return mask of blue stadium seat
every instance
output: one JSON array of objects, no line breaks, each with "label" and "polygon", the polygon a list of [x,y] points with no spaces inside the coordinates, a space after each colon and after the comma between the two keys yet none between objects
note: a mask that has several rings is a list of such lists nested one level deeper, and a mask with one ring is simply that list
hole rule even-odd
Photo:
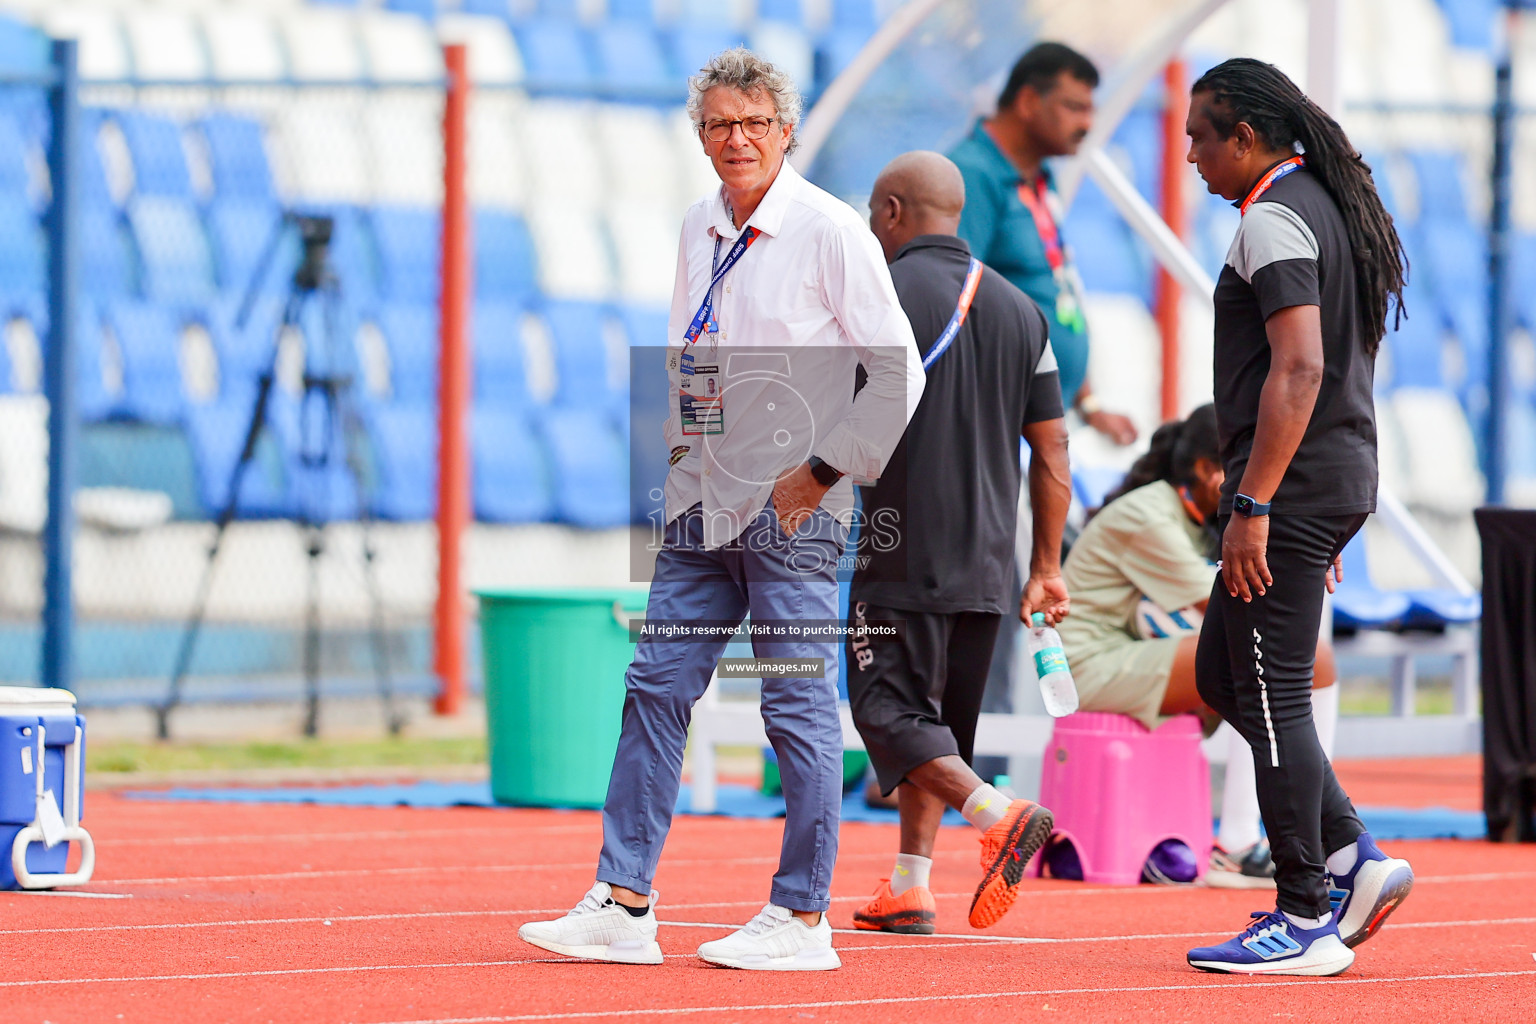
[{"label": "blue stadium seat", "polygon": [[85,203],[81,211],[80,226],[80,280],[85,296],[107,302],[125,296],[131,291],[130,267],[132,246],[118,215],[110,206],[101,206]]},{"label": "blue stadium seat", "polygon": [[303,339],[305,356],[305,372],[311,375],[358,379],[360,371],[356,340],[361,321],[359,308],[347,301],[328,302],[316,295],[304,303],[299,313],[298,326]]},{"label": "blue stadium seat", "polygon": [[622,307],[619,314],[627,335],[631,348],[644,347],[660,350],[669,343],[668,332],[669,313],[664,309],[657,309],[642,307]]},{"label": "blue stadium seat", "polygon": [[745,39],[740,34],[723,27],[703,25],[681,25],[669,32],[667,42],[673,68],[681,79],[693,75],[715,54],[745,44]]},{"label": "blue stadium seat", "polygon": [[831,25],[836,29],[863,31],[867,35],[872,33],[879,23],[879,19],[874,0],[832,0],[831,9]]},{"label": "blue stadium seat", "polygon": [[[372,449],[368,437],[348,439],[340,416],[327,416],[327,404],[318,389],[295,397],[280,389],[274,390],[271,415],[279,436],[285,443],[283,454],[285,473],[289,482],[289,495],[295,514],[323,522],[355,520],[360,513],[360,489],[349,465],[349,439]],[[362,480],[361,493],[371,504],[373,500],[371,479]]]},{"label": "blue stadium seat", "polygon": [[219,362],[221,392],[228,394],[243,388],[254,388],[260,375],[272,367],[278,329],[283,313],[283,301],[273,296],[258,297],[244,325],[236,324],[243,296],[237,294],[225,298],[208,309],[205,317]]},{"label": "blue stadium seat", "polygon": [[1361,154],[1364,161],[1369,167],[1375,187],[1386,209],[1396,217],[1399,208],[1391,180],[1387,172],[1389,159],[1385,153],[1369,149]]},{"label": "blue stadium seat", "polygon": [[1497,0],[1440,0],[1439,4],[1448,21],[1453,45],[1478,50],[1488,54],[1492,49],[1495,37],[1494,30],[1498,5]]},{"label": "blue stadium seat", "polygon": [[0,295],[19,297],[41,295],[46,285],[46,246],[42,227],[23,193],[0,193]]},{"label": "blue stadium seat", "polygon": [[206,238],[200,221],[189,201],[165,196],[141,196],[130,201],[127,210],[128,222],[139,261],[141,295],[148,300],[186,305],[203,303],[212,296],[214,289],[213,269]]},{"label": "blue stadium seat", "polygon": [[680,98],[682,91],[682,84],[667,62],[654,29],[636,21],[615,21],[597,26],[594,31],[600,85],[603,92],[610,97],[655,98]]},{"label": "blue stadium seat", "polygon": [[389,350],[391,389],[391,404],[430,406],[436,402],[438,393],[439,318],[437,307],[422,304],[390,304],[378,311],[378,324]]},{"label": "blue stadium seat", "polygon": [[537,12],[538,16],[552,20],[577,21],[581,16],[581,3],[577,0],[537,0]]},{"label": "blue stadium seat", "polygon": [[186,405],[179,360],[180,341],[177,321],[164,306],[126,302],[113,305],[106,314],[121,357],[123,393],[116,409],[124,416],[147,423],[173,425],[181,421]]},{"label": "blue stadium seat", "polygon": [[[218,287],[231,296],[243,296],[268,244],[281,210],[274,202],[255,198],[218,199],[208,207],[204,216]],[[258,289],[262,293],[286,292],[300,251],[297,239],[290,233],[274,256]]]},{"label": "blue stadium seat", "polygon": [[1409,613],[1412,603],[1404,593],[1380,591],[1369,574],[1363,533],[1357,533],[1345,547],[1343,553],[1344,578],[1333,596],[1334,627],[1350,630],[1391,628],[1400,625]]},{"label": "blue stadium seat", "polygon": [[656,21],[655,0],[608,0],[607,9],[608,19],[612,21],[635,21],[645,24],[652,24]]},{"label": "blue stadium seat", "polygon": [[735,25],[735,5],[724,0],[676,0],[677,8],[677,22],[682,24],[706,25],[729,29]]},{"label": "blue stadium seat", "polygon": [[1105,497],[1122,483],[1125,477],[1125,469],[1102,466],[1079,466],[1072,469],[1072,482],[1073,494],[1085,509],[1095,510],[1103,506]]},{"label": "blue stadium seat", "polygon": [[1417,227],[1418,242],[1416,255],[1427,272],[1429,282],[1443,303],[1448,303],[1461,296],[1471,294],[1482,300],[1487,296],[1487,249],[1483,233],[1465,220],[1426,220]]},{"label": "blue stadium seat", "polygon": [[[645,524],[664,504],[656,495],[665,488],[670,451],[663,431],[664,424],[671,411],[668,379],[659,358],[649,366],[637,369],[632,373],[629,399],[625,410],[624,423],[630,469],[630,522]],[[642,349],[647,354],[654,350]]]},{"label": "blue stadium seat", "polygon": [[161,196],[189,198],[192,194],[190,177],[179,124],[169,118],[134,110],[120,110],[113,117],[122,133],[132,160],[134,175],[134,191],[137,196]]},{"label": "blue stadium seat", "polygon": [[612,396],[608,371],[609,358],[604,337],[604,326],[607,315],[605,308],[595,303],[572,301],[551,301],[545,306],[544,316],[550,330],[559,385],[554,400],[555,404],[608,404]]},{"label": "blue stadium seat", "polygon": [[577,23],[540,19],[519,24],[515,28],[516,39],[526,68],[526,84],[531,91],[564,94],[585,94],[594,92],[599,82],[586,34]]},{"label": "blue stadium seat", "polygon": [[475,292],[478,299],[521,303],[531,298],[537,289],[537,257],[533,240],[526,223],[518,214],[500,210],[480,209],[474,212],[473,231],[475,262]]},{"label": "blue stadium seat", "polygon": [[1066,239],[1073,249],[1086,287],[1089,291],[1129,294],[1146,299],[1150,297],[1151,282],[1150,267],[1141,250],[1138,240],[1122,222],[1095,219],[1072,223],[1070,232],[1064,232]]},{"label": "blue stadium seat", "polygon": [[1459,153],[1448,151],[1412,151],[1407,155],[1418,180],[1421,220],[1444,220],[1456,222],[1465,222],[1469,219],[1463,191],[1462,159]]},{"label": "blue stadium seat", "polygon": [[[0,195],[31,198],[33,192],[31,174],[28,165],[28,152],[31,147],[25,137],[15,117],[7,113],[0,113]],[[0,28],[6,24],[6,20],[0,17]],[[0,33],[1,41],[4,33]]]},{"label": "blue stadium seat", "polygon": [[800,0],[759,0],[757,12],[757,16],[760,21],[777,21],[805,28],[803,5]]},{"label": "blue stadium seat", "polygon": [[539,414],[537,427],[548,453],[556,516],[561,521],[589,528],[613,527],[629,522],[630,513],[627,456],[618,433],[610,424],[594,417],[586,410],[551,408]]},{"label": "blue stadium seat", "polygon": [[276,198],[261,125],[256,119],[228,114],[219,114],[203,118],[197,124],[206,143],[216,197],[225,200],[253,200],[273,202]]},{"label": "blue stadium seat", "polygon": [[546,457],[524,414],[516,411],[476,406],[472,418],[472,475],[474,491],[473,501],[476,518],[481,521],[501,523],[522,523],[544,521],[552,517],[555,509]]},{"label": "blue stadium seat", "polygon": [[[206,514],[211,518],[220,512],[228,500],[232,472],[241,454],[254,403],[254,387],[235,389],[217,402],[191,406],[186,413],[185,426],[192,449],[197,472],[199,497]],[[292,513],[283,447],[270,423],[259,439],[254,456],[241,481],[236,514],[243,518],[283,517]]]},{"label": "blue stadium seat", "polygon": [[1528,330],[1536,334],[1536,233],[1522,232],[1515,239],[1512,254],[1516,286],[1512,289],[1518,317]]},{"label": "blue stadium seat", "polygon": [[36,28],[8,16],[0,16],[0,71],[13,74],[34,74],[43,73],[51,69],[50,45],[48,37]]},{"label": "blue stadium seat", "polygon": [[[99,422],[111,418],[115,411],[118,397],[108,392],[102,362],[103,319],[97,305],[83,301],[77,310],[75,327],[76,333],[75,362],[76,406],[83,423]],[[39,337],[46,328],[46,316],[34,322],[40,324]]]},{"label": "blue stadium seat", "polygon": [[1119,125],[1112,139],[1112,145],[1122,147],[1130,158],[1132,179],[1143,197],[1154,204],[1158,203],[1161,174],[1162,127],[1160,110],[1139,107],[1132,110]]},{"label": "blue stadium seat", "polygon": [[833,29],[822,36],[815,49],[816,90],[825,89],[852,61],[868,40],[868,34],[860,30]]},{"label": "blue stadium seat", "polygon": [[106,176],[105,165],[101,157],[99,141],[101,127],[109,112],[99,108],[85,108],[81,115],[81,136],[83,143],[78,150],[81,160],[79,181],[82,194],[82,204],[88,208],[95,207],[110,208],[115,205]]},{"label": "blue stadium seat", "polygon": [[373,512],[381,518],[397,521],[419,521],[434,518],[437,507],[438,424],[435,406],[397,401],[373,410],[371,428],[378,465],[379,484],[373,498]]},{"label": "blue stadium seat", "polygon": [[437,303],[439,296],[440,223],[437,211],[427,208],[378,206],[372,210],[371,221],[379,262],[380,295],[385,301]]},{"label": "blue stadium seat", "polygon": [[421,18],[430,22],[436,17],[438,9],[437,0],[386,0],[385,7],[389,10],[397,12],[416,15]]},{"label": "blue stadium seat", "polygon": [[504,20],[508,19],[510,14],[509,0],[460,0],[459,9],[464,14],[480,15],[500,18]]},{"label": "blue stadium seat", "polygon": [[1392,388],[1407,387],[1439,388],[1445,385],[1443,364],[1444,358],[1442,333],[1443,326],[1436,307],[1429,301],[1423,288],[1417,288],[1406,296],[1410,315],[1404,318],[1396,330],[1389,329],[1384,340],[1391,357],[1392,378],[1385,382]]},{"label": "blue stadium seat", "polygon": [[1482,608],[1480,595],[1476,593],[1463,595],[1448,589],[1425,589],[1405,591],[1411,604],[1408,615],[1404,622],[1404,628],[1429,629],[1439,629],[1451,625],[1466,625],[1480,620]]},{"label": "blue stadium seat", "polygon": [[503,303],[483,302],[475,305],[471,325],[471,347],[473,362],[473,388],[476,405],[486,409],[523,411],[530,404],[522,343],[522,327],[523,309],[519,306]]}]

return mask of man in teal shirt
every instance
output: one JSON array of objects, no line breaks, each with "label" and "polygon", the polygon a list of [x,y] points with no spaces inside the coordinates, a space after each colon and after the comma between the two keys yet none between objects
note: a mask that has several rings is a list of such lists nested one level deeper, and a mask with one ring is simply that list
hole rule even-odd
[{"label": "man in teal shirt", "polygon": [[961,170],[966,189],[966,202],[958,232],[976,256],[1034,299],[1048,315],[1064,404],[1077,409],[1086,423],[1119,445],[1134,443],[1138,432],[1129,417],[1102,409],[1087,380],[1089,338],[1081,300],[1081,285],[1059,230],[1062,212],[1045,159],[1074,154],[1091,127],[1094,111],[1093,91],[1100,77],[1088,58],[1057,42],[1036,44],[1020,58],[1012,70],[993,117],[979,120],[970,135],[947,154]]}]

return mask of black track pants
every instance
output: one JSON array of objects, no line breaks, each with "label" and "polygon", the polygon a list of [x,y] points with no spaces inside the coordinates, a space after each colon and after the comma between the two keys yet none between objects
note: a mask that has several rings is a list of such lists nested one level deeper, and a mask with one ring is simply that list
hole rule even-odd
[{"label": "black track pants", "polygon": [[1273,583],[1264,596],[1254,595],[1251,604],[1229,595],[1218,575],[1203,623],[1195,666],[1200,696],[1240,732],[1253,748],[1259,804],[1275,862],[1279,909],[1305,918],[1327,915],[1330,905],[1324,878],[1326,855],[1351,844],[1364,829],[1320,747],[1310,710],[1314,662],[1324,597],[1326,569],[1367,517],[1363,514],[1343,516],[1272,516],[1266,557]]}]

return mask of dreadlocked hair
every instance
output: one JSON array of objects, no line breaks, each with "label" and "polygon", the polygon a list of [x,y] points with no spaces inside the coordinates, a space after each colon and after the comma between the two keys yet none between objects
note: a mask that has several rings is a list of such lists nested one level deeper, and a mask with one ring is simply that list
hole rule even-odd
[{"label": "dreadlocked hair", "polygon": [[[1119,498],[1150,483],[1164,481],[1176,487],[1195,483],[1195,464],[1201,459],[1220,464],[1219,443],[1214,405],[1207,404],[1194,409],[1186,419],[1170,421],[1158,427],[1151,437],[1148,450],[1134,462],[1120,485],[1105,497],[1101,510]],[[1212,524],[1205,524],[1206,553],[1213,558],[1219,556],[1220,538]]]},{"label": "dreadlocked hair", "polygon": [[1345,221],[1356,272],[1356,284],[1368,352],[1374,358],[1386,329],[1388,312],[1395,306],[1394,329],[1405,315],[1402,297],[1408,266],[1402,243],[1376,189],[1370,170],[1336,121],[1313,102],[1277,67],[1251,58],[1234,58],[1214,67],[1195,82],[1191,94],[1208,93],[1212,99],[1209,119],[1220,138],[1230,138],[1238,123],[1246,122],[1271,149],[1290,151],[1299,147],[1306,157],[1306,168],[1318,179],[1336,203]]}]

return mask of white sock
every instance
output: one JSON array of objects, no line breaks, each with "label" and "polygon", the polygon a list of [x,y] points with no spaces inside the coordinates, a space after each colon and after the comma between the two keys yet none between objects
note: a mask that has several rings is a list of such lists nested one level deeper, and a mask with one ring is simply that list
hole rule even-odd
[{"label": "white sock", "polygon": [[897,855],[890,882],[892,893],[898,896],[912,888],[928,887],[933,860],[929,858],[902,853]]},{"label": "white sock", "polygon": [[992,785],[983,783],[970,794],[964,804],[961,812],[966,821],[984,832],[1003,818],[1010,803],[1008,799]]},{"label": "white sock", "polygon": [[1230,853],[1237,853],[1254,845],[1260,838],[1260,812],[1257,794],[1252,750],[1246,740],[1229,724],[1222,724],[1227,733],[1227,761],[1218,840],[1223,849]]},{"label": "white sock", "polygon": [[1327,856],[1326,865],[1329,873],[1337,877],[1347,873],[1354,868],[1358,859],[1358,853],[1357,844],[1351,844]]},{"label": "white sock", "polygon": [[1321,927],[1329,921],[1331,915],[1326,915],[1316,918],[1308,918],[1286,912],[1283,914],[1290,922],[1296,925],[1310,930]]},{"label": "white sock", "polygon": [[1321,748],[1325,756],[1331,760],[1333,754],[1339,715],[1339,686],[1335,684],[1311,691],[1312,713]]}]

